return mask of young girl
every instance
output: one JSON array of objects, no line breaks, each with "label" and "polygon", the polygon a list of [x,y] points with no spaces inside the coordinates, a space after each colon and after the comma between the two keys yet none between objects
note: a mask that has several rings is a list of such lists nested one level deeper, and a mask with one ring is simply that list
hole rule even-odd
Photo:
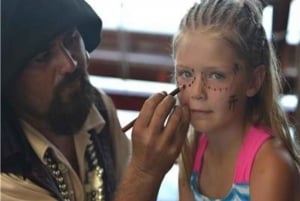
[{"label": "young girl", "polygon": [[261,21],[262,8],[258,1],[252,0],[204,0],[191,8],[181,21],[178,33],[174,36],[173,45],[173,54],[175,62],[175,77],[177,84],[187,86],[179,95],[179,103],[189,107],[191,114],[191,123],[192,131],[181,153],[179,182],[180,194],[180,200],[188,201],[193,200],[201,201],[212,200],[291,201],[300,201],[300,177],[299,173],[300,157],[299,141],[289,131],[287,120],[278,103],[281,88],[277,62],[272,46],[267,40]]}]

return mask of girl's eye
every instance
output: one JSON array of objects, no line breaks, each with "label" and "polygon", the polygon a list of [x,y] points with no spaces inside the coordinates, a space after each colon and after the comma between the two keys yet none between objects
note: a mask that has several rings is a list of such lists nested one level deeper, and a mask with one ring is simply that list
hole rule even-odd
[{"label": "girl's eye", "polygon": [[217,80],[221,80],[226,79],[226,75],[224,73],[216,72],[211,72],[208,74],[208,78]]},{"label": "girl's eye", "polygon": [[193,76],[192,72],[185,70],[179,70],[178,72],[178,76],[182,77],[183,78],[191,78]]}]

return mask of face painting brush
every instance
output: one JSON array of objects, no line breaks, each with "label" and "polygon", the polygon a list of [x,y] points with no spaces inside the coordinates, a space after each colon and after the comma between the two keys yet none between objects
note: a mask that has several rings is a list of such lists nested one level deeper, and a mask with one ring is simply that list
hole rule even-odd
[{"label": "face painting brush", "polygon": [[[132,128],[136,120],[136,118],[133,120],[125,126],[122,128],[122,130],[124,133],[130,129],[131,128]],[[185,88],[185,85],[181,85],[183,86],[180,86],[175,89],[168,94],[169,95],[174,96],[180,92],[181,90]]]}]

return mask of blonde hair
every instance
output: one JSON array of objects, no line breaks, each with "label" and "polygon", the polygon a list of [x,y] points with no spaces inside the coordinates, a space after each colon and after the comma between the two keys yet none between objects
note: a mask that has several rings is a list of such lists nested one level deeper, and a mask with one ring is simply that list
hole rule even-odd
[{"label": "blonde hair", "polygon": [[[291,135],[289,128],[287,117],[279,105],[278,100],[282,90],[279,64],[272,44],[267,41],[265,31],[262,25],[262,6],[260,1],[256,0],[203,0],[193,5],[181,20],[178,33],[173,36],[173,57],[176,58],[176,51],[181,39],[185,32],[198,29],[218,34],[224,39],[229,42],[238,55],[245,63],[249,71],[260,65],[264,65],[266,70],[266,74],[264,82],[261,89],[254,97],[248,98],[247,102],[246,113],[247,121],[254,125],[260,125],[270,128],[275,137],[279,137],[285,144],[298,166],[300,165],[300,148],[299,137]],[[182,150],[180,158],[181,177],[185,177],[185,179],[189,179],[191,173],[198,135],[191,129],[189,136]]]}]

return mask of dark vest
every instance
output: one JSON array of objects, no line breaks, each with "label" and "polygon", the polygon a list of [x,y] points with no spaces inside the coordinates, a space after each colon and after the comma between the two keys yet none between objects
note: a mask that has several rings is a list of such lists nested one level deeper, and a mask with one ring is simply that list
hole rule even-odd
[{"label": "dark vest", "polygon": [[[4,101],[2,101],[1,112],[2,117],[1,122],[1,173],[11,173],[17,175],[21,175],[25,178],[29,179],[33,182],[51,192],[53,196],[59,200],[64,201],[60,193],[55,179],[48,168],[42,163],[33,150],[28,142],[22,129],[17,119],[11,111],[8,104],[6,106]],[[104,170],[103,181],[104,179],[104,186],[105,200],[109,201],[112,200],[116,185],[114,171],[115,167],[114,154],[112,146],[107,110],[104,105],[101,95],[96,91],[96,106],[99,111],[107,123],[100,133],[96,133],[94,129],[90,131],[92,141],[93,140],[98,158],[99,164]]]}]

